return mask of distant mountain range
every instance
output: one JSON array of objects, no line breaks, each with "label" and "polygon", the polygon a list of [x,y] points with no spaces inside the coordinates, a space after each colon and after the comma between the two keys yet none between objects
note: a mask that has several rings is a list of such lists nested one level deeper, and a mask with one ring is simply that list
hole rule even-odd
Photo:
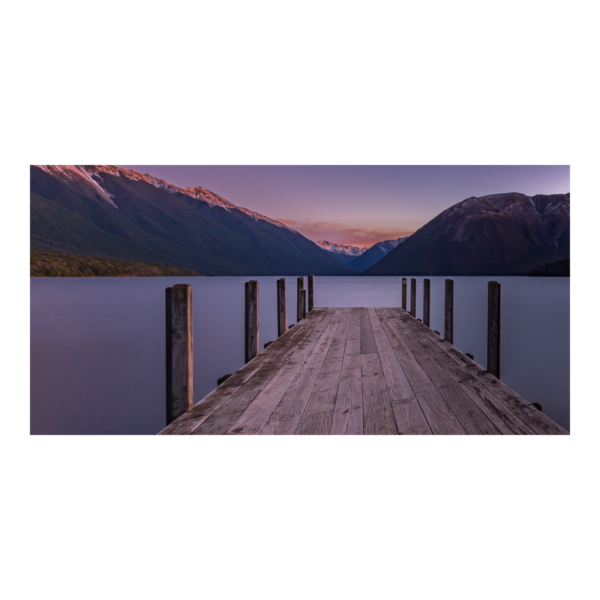
[{"label": "distant mountain range", "polygon": [[356,246],[338,244],[327,241],[318,241],[316,244],[333,255],[338,260],[343,264],[347,265],[357,257],[361,256],[367,249],[367,247],[360,248]]},{"label": "distant mountain range", "polygon": [[570,252],[570,194],[561,194],[528,196],[518,193],[505,193],[479,197],[471,197],[450,207],[425,225],[372,266],[364,271],[362,275],[525,275],[533,269],[546,263],[569,258]]},{"label": "distant mountain range", "polygon": [[157,178],[128,169],[106,166],[31,166],[31,250],[123,259],[182,267],[207,275],[346,275],[353,274],[328,252],[298,232],[279,222],[234,204],[202,187],[180,188]]},{"label": "distant mountain range", "polygon": [[347,264],[348,268],[360,273],[376,263],[393,250],[400,244],[404,242],[409,237],[402,237],[397,239],[384,241],[377,243]]}]

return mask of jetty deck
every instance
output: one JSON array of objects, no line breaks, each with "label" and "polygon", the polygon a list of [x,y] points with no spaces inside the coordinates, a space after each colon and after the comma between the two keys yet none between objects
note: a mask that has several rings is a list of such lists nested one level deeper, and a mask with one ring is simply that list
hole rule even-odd
[{"label": "jetty deck", "polygon": [[314,308],[300,321],[193,407],[171,423],[161,434],[293,434],[297,435],[432,434],[568,434],[568,432],[451,344],[401,308]]}]

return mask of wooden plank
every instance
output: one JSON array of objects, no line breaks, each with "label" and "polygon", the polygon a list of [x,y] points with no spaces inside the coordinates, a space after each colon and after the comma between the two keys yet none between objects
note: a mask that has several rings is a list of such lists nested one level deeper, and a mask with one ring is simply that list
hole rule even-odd
[{"label": "wooden plank", "polygon": [[361,354],[362,393],[363,405],[364,435],[385,435],[398,434],[395,419],[390,400],[378,353]]},{"label": "wooden plank", "polygon": [[416,317],[416,299],[417,283],[415,278],[411,278],[411,295],[410,310],[410,314],[414,317]]},{"label": "wooden plank", "polygon": [[193,404],[193,333],[192,310],[192,286],[188,284],[176,284],[171,288],[167,288],[165,292],[166,314],[166,420],[167,426],[192,408]]},{"label": "wooden plank", "polygon": [[314,275],[308,275],[308,312],[312,311],[314,307]]},{"label": "wooden plank", "polygon": [[299,435],[325,435],[330,433],[334,407],[337,395],[350,320],[351,308],[345,308],[341,321],[337,329],[309,400],[295,433]]},{"label": "wooden plank", "polygon": [[400,317],[395,326],[401,328],[405,333],[404,339],[407,346],[437,388],[451,410],[463,426],[466,432],[470,434],[496,434],[500,433],[498,429],[486,416],[481,410],[437,362],[419,343],[414,334],[407,327],[405,322],[412,317],[397,311]]},{"label": "wooden plank", "polygon": [[301,321],[305,312],[305,308],[303,311],[302,302],[302,294],[300,292],[304,290],[304,277],[298,277],[297,280],[297,322]]},{"label": "wooden plank", "polygon": [[534,432],[519,419],[482,386],[463,368],[454,361],[426,335],[423,325],[412,319],[406,319],[405,324],[413,333],[415,338],[421,345],[455,381],[502,434],[533,434]]},{"label": "wooden plank", "polygon": [[377,352],[377,348],[373,334],[371,323],[367,308],[360,308],[360,354],[371,354]]},{"label": "wooden plank", "polygon": [[444,320],[444,338],[451,344],[453,344],[454,318],[454,281],[446,278],[445,283],[445,297]]},{"label": "wooden plank", "polygon": [[336,332],[341,320],[344,309],[337,309],[332,319],[291,384],[259,433],[266,435],[273,434],[293,434],[299,423],[308,403]]},{"label": "wooden plank", "polygon": [[429,327],[430,325],[430,279],[426,278],[423,282],[423,324]]},{"label": "wooden plank", "polygon": [[491,280],[488,284],[488,320],[487,343],[487,369],[491,374],[500,379],[501,354],[501,284]]},{"label": "wooden plank", "polygon": [[350,322],[345,349],[345,354],[361,354],[361,329],[360,325],[361,317],[361,312],[360,308],[351,308]]},{"label": "wooden plank", "polygon": [[259,354],[259,286],[258,281],[252,280],[245,283],[245,362],[248,363]]},{"label": "wooden plank", "polygon": [[[262,387],[258,394],[249,399],[245,398],[237,404],[242,406],[242,410],[236,409],[236,420],[229,420],[227,433],[248,435],[260,433],[273,412],[296,377],[327,326],[333,317],[336,309],[328,309],[325,317],[315,326],[309,328],[307,338],[288,357],[284,363],[279,365],[279,370],[266,386]],[[210,418],[205,424],[210,424]]]},{"label": "wooden plank", "polygon": [[160,433],[167,435],[173,435],[190,434],[241,387],[268,362],[276,362],[285,359],[286,355],[294,348],[298,342],[296,338],[302,333],[303,329],[313,321],[322,319],[325,314],[324,309],[318,309],[322,312],[313,314],[311,320],[306,320],[279,338],[266,350],[233,374],[227,381],[218,387],[201,400],[189,411],[175,421]]},{"label": "wooden plank", "polygon": [[374,309],[370,307],[369,314],[380,360],[397,426],[398,434],[431,434],[431,430],[406,376],[387,337]]},{"label": "wooden plank", "polygon": [[376,313],[400,364],[411,386],[431,430],[435,434],[463,434],[467,432],[449,408],[437,389],[405,344],[402,338],[402,334],[392,325],[397,318],[393,312],[391,317],[387,315],[394,309],[376,309]]},{"label": "wooden plank", "polygon": [[[299,324],[272,344],[264,354],[270,353],[274,347],[292,333],[294,334],[283,347],[276,351],[272,359],[262,365],[254,375],[221,404],[194,429],[193,435],[210,435],[226,433],[230,429],[259,394],[267,387],[286,365],[291,363],[298,350],[314,332],[315,328],[327,317],[327,313],[316,313],[314,318],[306,321],[303,328]],[[235,378],[234,374],[226,383]],[[299,332],[295,334],[295,329],[299,327]],[[260,354],[255,360],[260,359]]]},{"label": "wooden plank", "polygon": [[443,340],[432,331],[423,331],[430,339],[446,352],[454,360],[471,374],[487,391],[491,393],[528,427],[538,434],[546,435],[551,434],[567,435],[570,433],[539,411],[500,380],[489,373],[481,366],[458,350],[454,346]]},{"label": "wooden plank", "polygon": [[335,435],[349,434],[354,435],[363,435],[363,411],[361,363],[362,354],[345,354],[342,366],[330,434]]},{"label": "wooden plank", "polygon": [[277,281],[277,312],[278,332],[278,336],[283,335],[287,330],[287,305],[286,282],[286,278],[282,278]]}]

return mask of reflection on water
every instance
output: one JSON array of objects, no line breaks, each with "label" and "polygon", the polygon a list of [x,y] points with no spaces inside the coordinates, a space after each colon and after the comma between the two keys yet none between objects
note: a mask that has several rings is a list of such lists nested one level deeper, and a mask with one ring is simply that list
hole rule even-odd
[{"label": "reflection on water", "polygon": [[[251,277],[224,277],[220,278],[113,278],[31,279],[31,432],[37,434],[154,434],[165,426],[165,342],[164,289],[176,283],[193,284],[194,354],[194,385],[196,402],[212,390],[220,377],[243,366],[244,283]],[[546,414],[563,426],[569,429],[569,278],[486,277],[455,277],[455,345],[486,367],[487,282],[492,279],[502,283],[502,379],[529,402],[540,401]],[[392,277],[315,277],[315,306],[399,306],[401,297],[401,278]],[[276,277],[260,277],[260,344],[276,339]],[[443,333],[443,277],[431,277],[431,328]],[[289,324],[296,322],[296,277],[287,278]],[[417,317],[422,318],[422,278],[418,278]]]}]

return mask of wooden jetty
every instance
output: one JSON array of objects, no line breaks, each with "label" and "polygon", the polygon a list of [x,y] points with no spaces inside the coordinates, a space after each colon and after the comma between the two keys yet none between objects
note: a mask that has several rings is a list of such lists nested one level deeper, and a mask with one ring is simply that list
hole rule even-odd
[{"label": "wooden jetty", "polygon": [[[404,308],[314,308],[312,277],[309,281],[309,312],[292,328],[285,332],[281,312],[285,310],[285,286],[280,283],[278,289],[280,337],[194,406],[183,410],[161,433],[170,435],[253,434],[376,434],[569,434],[537,408],[523,399],[491,372],[500,373],[500,322],[499,285],[490,281],[490,291],[488,361],[496,361],[486,370],[452,345],[453,327],[453,285],[446,282],[446,339],[415,318],[416,284],[411,284],[411,311]],[[258,312],[254,310],[256,323],[249,323],[247,307],[246,335],[258,338]],[[305,291],[303,278],[298,284],[299,316],[304,314]],[[258,282],[246,290],[258,304]],[[402,304],[406,307],[406,284],[403,280]],[[429,285],[428,281],[424,297],[429,305]],[[189,374],[189,363],[184,361],[182,371]],[[168,381],[182,380],[175,373]],[[171,390],[171,398],[181,395]]]}]

